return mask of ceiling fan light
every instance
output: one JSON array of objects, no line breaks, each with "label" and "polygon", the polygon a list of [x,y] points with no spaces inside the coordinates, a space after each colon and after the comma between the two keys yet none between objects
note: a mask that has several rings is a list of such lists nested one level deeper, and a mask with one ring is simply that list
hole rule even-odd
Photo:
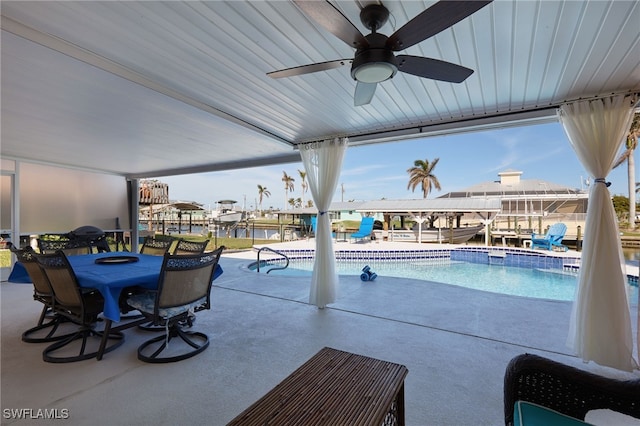
[{"label": "ceiling fan light", "polygon": [[392,77],[395,73],[397,69],[392,64],[384,62],[376,62],[364,64],[357,68],[354,73],[356,80],[365,83],[378,83],[386,80]]}]

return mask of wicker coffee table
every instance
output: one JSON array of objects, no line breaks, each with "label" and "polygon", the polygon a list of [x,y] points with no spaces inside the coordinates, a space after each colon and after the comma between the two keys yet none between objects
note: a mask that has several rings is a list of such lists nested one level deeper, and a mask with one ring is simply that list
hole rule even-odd
[{"label": "wicker coffee table", "polygon": [[327,425],[337,426],[344,425],[404,425],[404,380],[408,372],[405,366],[385,361],[325,347],[270,391],[230,422],[229,425],[278,425],[282,424]]}]

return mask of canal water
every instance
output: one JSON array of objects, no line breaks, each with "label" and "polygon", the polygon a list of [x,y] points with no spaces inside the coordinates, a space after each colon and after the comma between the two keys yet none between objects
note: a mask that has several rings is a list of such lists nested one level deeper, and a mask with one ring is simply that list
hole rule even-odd
[{"label": "canal water", "polygon": [[[276,234],[280,234],[280,229],[275,225],[269,228],[249,226],[247,230],[243,225],[232,228],[224,226],[219,226],[215,231],[211,231],[213,237],[249,238],[256,239],[273,239],[276,241],[281,241]],[[164,231],[168,234],[175,236],[182,234],[195,234],[206,235],[209,230],[203,230],[204,227],[200,225],[192,225],[191,227],[183,224],[180,233],[176,226],[169,227]],[[640,247],[634,247],[632,248],[623,248],[625,260],[629,263],[637,265],[640,260]],[[282,225],[282,232],[289,228],[291,232],[296,233],[301,237],[299,228],[295,229],[289,225]]]}]

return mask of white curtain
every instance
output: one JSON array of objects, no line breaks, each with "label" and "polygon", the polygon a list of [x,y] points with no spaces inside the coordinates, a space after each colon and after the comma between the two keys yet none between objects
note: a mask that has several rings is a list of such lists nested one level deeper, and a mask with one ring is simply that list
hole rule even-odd
[{"label": "white curtain", "polygon": [[626,371],[631,371],[638,366],[633,358],[633,342],[627,291],[626,269],[611,196],[605,178],[611,170],[632,120],[634,97],[626,94],[613,97],[584,101],[564,105],[559,109],[560,120],[570,141],[580,161],[594,179],[590,192],[584,235],[584,242],[580,270],[567,343],[582,359]]},{"label": "white curtain", "polygon": [[318,210],[315,239],[316,245],[314,266],[310,290],[309,303],[321,308],[335,301],[338,287],[338,276],[335,269],[335,258],[333,247],[330,218],[328,212],[332,199],[338,183],[344,155],[348,142],[347,138],[337,138],[330,140],[299,145],[299,147],[313,200]]}]

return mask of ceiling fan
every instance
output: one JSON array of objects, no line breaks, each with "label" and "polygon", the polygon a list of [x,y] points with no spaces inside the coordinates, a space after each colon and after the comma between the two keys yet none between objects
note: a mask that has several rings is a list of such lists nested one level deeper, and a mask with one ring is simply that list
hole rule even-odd
[{"label": "ceiling fan", "polygon": [[327,1],[314,1],[294,0],[294,2],[306,15],[347,44],[356,49],[354,59],[342,59],[294,67],[266,74],[273,78],[282,78],[329,70],[351,64],[351,77],[357,81],[354,97],[355,106],[367,105],[373,97],[378,83],[392,78],[398,71],[426,78],[455,83],[461,83],[475,71],[465,67],[436,59],[407,55],[394,55],[394,52],[403,50],[423,41],[452,26],[493,1],[491,0],[450,1],[442,0],[420,13],[390,36],[376,32],[387,22],[389,10],[381,4],[371,4],[364,7],[360,13],[361,23],[372,32],[365,36],[337,9]]}]

